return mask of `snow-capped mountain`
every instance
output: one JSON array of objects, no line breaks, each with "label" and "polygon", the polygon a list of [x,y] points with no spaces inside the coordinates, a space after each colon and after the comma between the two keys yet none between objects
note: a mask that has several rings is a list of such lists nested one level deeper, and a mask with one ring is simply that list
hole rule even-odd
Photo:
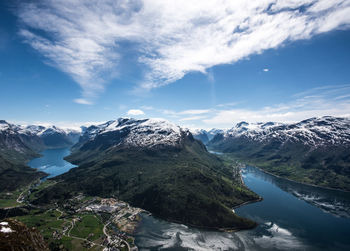
[{"label": "snow-capped mountain", "polygon": [[32,137],[32,139],[27,138],[25,134],[22,136],[19,132],[21,128],[17,125],[11,124],[3,120],[0,120],[0,157],[6,155],[6,157],[1,157],[5,159],[10,158],[15,159],[13,152],[16,152],[25,155],[31,155],[34,153],[31,147],[28,146],[29,141],[36,142],[36,145],[40,143],[40,138],[37,136]]},{"label": "snow-capped mountain", "polygon": [[237,124],[232,128],[220,134],[216,141],[219,137],[223,140],[231,138],[245,137],[257,141],[264,142],[272,140],[278,140],[282,142],[292,141],[293,142],[299,142],[303,144],[313,146],[315,147],[323,145],[341,145],[350,143],[350,120],[346,118],[338,118],[327,116],[326,117],[316,118],[311,118],[297,123],[289,124],[276,123],[272,122],[250,124],[246,122],[241,122]]},{"label": "snow-capped mountain", "polygon": [[208,133],[206,130],[202,129],[194,129],[196,130],[191,130],[191,132],[194,138],[201,141],[204,145],[205,144],[209,142]]},{"label": "snow-capped mountain", "polygon": [[27,148],[37,151],[47,148],[53,148],[66,147],[72,145],[78,141],[77,137],[80,137],[80,132],[72,129],[64,130],[54,126],[28,125],[18,125],[9,123],[4,120],[0,120],[0,134],[2,138],[1,143],[4,147],[15,150],[19,152],[23,151]]},{"label": "snow-capped mountain", "polygon": [[218,129],[214,128],[208,131],[203,129],[197,129],[191,130],[191,132],[194,138],[201,141],[202,143],[206,144],[218,134],[220,133],[224,133],[226,131],[222,129]]},{"label": "snow-capped mountain", "polygon": [[213,139],[216,135],[220,133],[223,133],[227,130],[214,128],[212,129],[207,132],[207,137],[208,135],[209,140]]},{"label": "snow-capped mountain", "polygon": [[251,164],[259,166],[272,173],[302,182],[328,187],[347,190],[350,192],[350,119],[326,116],[319,118],[311,118],[297,123],[287,124],[275,123],[271,122],[250,124],[245,122],[241,122],[237,124],[232,128],[223,133],[217,135],[207,144],[211,149],[230,154],[234,157]]},{"label": "snow-capped mountain", "polygon": [[183,138],[191,135],[189,131],[167,121],[159,119],[140,119],[140,120],[129,118],[120,118],[117,120],[112,120],[102,124],[90,126],[84,130],[84,133],[76,147],[82,146],[84,144],[88,145],[90,144],[96,147],[102,145],[107,146],[115,146],[138,147],[151,148],[163,146],[179,146],[181,143]]}]

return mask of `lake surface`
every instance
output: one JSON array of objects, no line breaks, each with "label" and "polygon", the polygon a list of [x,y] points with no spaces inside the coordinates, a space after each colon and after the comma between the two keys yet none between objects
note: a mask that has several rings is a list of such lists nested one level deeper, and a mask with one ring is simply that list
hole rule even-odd
[{"label": "lake surface", "polygon": [[246,205],[236,209],[238,215],[252,219],[259,223],[258,227],[254,229],[232,233],[226,233],[201,230],[174,223],[170,223],[145,214],[136,234],[136,244],[140,250],[350,250],[350,193],[319,188],[301,184],[275,177],[265,173],[254,167],[248,167],[243,170],[243,180],[248,187],[263,197],[263,201]]},{"label": "lake surface", "polygon": [[70,153],[70,149],[68,148],[62,148],[60,149],[48,149],[40,153],[42,156],[38,158],[36,158],[32,160],[28,163],[28,166],[32,167],[49,174],[50,175],[46,177],[43,179],[51,178],[64,173],[68,171],[72,168],[77,166],[64,160],[64,157],[68,156]]}]

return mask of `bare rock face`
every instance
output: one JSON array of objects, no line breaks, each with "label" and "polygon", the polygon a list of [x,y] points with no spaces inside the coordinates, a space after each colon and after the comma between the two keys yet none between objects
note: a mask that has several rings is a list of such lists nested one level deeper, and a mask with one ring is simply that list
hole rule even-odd
[{"label": "bare rock face", "polygon": [[6,219],[1,221],[0,222],[0,249],[4,251],[48,251],[49,249],[42,236],[39,231],[34,228],[29,228],[24,224],[18,221],[10,219]]}]

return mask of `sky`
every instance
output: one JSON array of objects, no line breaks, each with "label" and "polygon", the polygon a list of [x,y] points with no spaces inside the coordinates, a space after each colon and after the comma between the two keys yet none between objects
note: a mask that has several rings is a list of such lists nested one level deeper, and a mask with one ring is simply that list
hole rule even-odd
[{"label": "sky", "polygon": [[25,124],[53,124],[63,127],[76,127],[123,117],[146,118],[163,118],[187,128],[229,128],[240,121],[255,122],[275,121],[280,122],[293,122],[312,117],[325,115],[350,117],[350,0],[239,0],[233,1],[213,0],[179,0],[175,1],[153,0],[38,0],[26,1],[9,0],[0,2],[0,118],[11,122]]}]

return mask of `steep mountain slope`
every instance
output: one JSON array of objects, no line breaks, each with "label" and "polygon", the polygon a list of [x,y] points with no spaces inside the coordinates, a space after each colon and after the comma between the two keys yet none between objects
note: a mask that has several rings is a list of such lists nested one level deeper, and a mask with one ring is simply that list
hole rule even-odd
[{"label": "steep mountain slope", "polygon": [[[69,135],[64,131],[55,127],[46,127],[33,125],[29,126],[20,126],[9,123],[1,119],[0,124],[0,191],[13,190],[21,186],[25,185],[38,178],[46,175],[42,172],[39,172],[24,165],[31,159],[39,156],[38,152],[48,148],[55,148],[71,146],[74,142],[71,140]],[[73,135],[79,134],[79,132],[73,131]]]},{"label": "steep mountain slope", "polygon": [[313,118],[292,124],[265,123],[249,124],[245,122],[238,123],[235,127],[214,137],[208,144],[210,148],[230,154],[237,158],[249,163],[256,165],[274,174],[302,182],[326,187],[346,190],[350,191],[350,120],[345,118],[338,118],[326,116],[321,118]]},{"label": "steep mountain slope", "polygon": [[37,178],[45,176],[45,174],[37,171],[26,166],[25,167],[25,163],[32,158],[39,156],[33,149],[28,146],[28,144],[33,142],[36,146],[40,146],[40,138],[36,136],[30,137],[26,135],[22,135],[18,133],[18,127],[14,125],[10,124],[5,121],[0,121],[0,191],[13,190],[20,186],[25,185],[29,183],[33,180]]},{"label": "steep mountain slope", "polygon": [[217,134],[224,133],[225,131],[226,130],[214,128],[212,129],[208,131],[207,130],[207,134],[209,141],[213,139]]},{"label": "steep mountain slope", "polygon": [[122,118],[116,121],[110,121],[104,124],[87,128],[80,140],[74,147],[72,154],[66,159],[80,166],[54,179],[60,182],[42,192],[34,203],[62,202],[76,193],[83,192],[90,195],[109,196],[114,196],[151,212],[156,215],[169,220],[202,227],[217,228],[242,229],[254,227],[255,223],[249,220],[241,218],[231,212],[231,208],[244,202],[260,199],[256,195],[240,184],[236,184],[231,180],[232,172],[215,156],[208,153],[202,143],[194,139],[190,132],[166,121],[146,119],[142,120],[126,119]]}]

